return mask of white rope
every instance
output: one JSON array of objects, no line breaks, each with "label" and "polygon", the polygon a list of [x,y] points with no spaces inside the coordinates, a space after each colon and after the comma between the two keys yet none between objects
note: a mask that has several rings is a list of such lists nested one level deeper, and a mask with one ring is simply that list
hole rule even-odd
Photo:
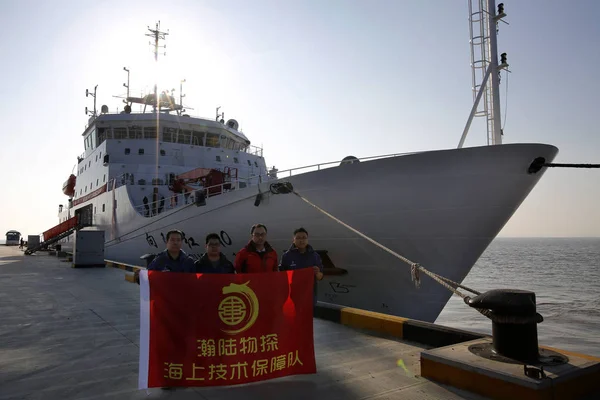
[{"label": "white rope", "polygon": [[[451,280],[434,273],[426,269],[419,264],[412,261],[371,238],[337,218],[308,200],[295,191],[292,192],[305,202],[327,216],[371,243],[404,262],[410,266],[411,270],[411,279],[418,289],[420,286],[420,272],[422,272],[430,277],[440,284],[448,289],[455,294],[466,300],[470,297],[456,289],[459,287],[478,295],[482,293],[469,288]],[[489,310],[475,308],[477,311],[491,319],[495,319],[493,315]]]}]

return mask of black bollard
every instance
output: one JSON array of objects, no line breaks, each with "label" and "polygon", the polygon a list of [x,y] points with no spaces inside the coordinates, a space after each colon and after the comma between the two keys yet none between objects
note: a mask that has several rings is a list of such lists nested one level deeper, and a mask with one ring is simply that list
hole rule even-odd
[{"label": "black bollard", "polygon": [[467,304],[474,308],[490,310],[492,314],[492,334],[494,351],[499,355],[523,362],[531,363],[539,360],[539,351],[537,333],[537,324],[544,319],[536,311],[535,292],[512,289],[499,289],[489,291],[472,298],[465,299]]}]

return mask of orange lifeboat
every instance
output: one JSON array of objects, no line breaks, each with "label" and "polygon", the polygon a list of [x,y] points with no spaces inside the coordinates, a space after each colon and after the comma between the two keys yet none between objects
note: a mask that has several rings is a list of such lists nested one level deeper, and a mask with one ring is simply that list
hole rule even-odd
[{"label": "orange lifeboat", "polygon": [[63,185],[63,193],[69,197],[73,197],[75,193],[75,189],[76,177],[75,175],[71,174],[68,179]]}]

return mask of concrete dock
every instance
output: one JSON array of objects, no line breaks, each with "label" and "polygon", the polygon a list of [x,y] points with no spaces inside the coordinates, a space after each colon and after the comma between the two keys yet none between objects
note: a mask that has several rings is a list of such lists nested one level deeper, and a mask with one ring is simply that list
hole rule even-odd
[{"label": "concrete dock", "polygon": [[165,391],[160,389],[138,390],[139,286],[126,281],[122,270],[110,268],[73,269],[70,263],[41,252],[26,257],[17,247],[0,247],[0,399],[147,399],[154,398],[177,399],[286,399],[377,399],[381,400],[402,399],[485,399],[479,396],[430,381],[420,376],[420,353],[426,346],[360,332],[337,323],[315,318],[314,323],[314,338],[318,374],[294,376],[246,385],[218,388],[185,388]]}]

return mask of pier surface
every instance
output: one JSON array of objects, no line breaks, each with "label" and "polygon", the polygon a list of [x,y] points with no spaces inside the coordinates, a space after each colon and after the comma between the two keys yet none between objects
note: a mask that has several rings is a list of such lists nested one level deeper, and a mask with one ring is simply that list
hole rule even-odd
[{"label": "pier surface", "polygon": [[375,400],[412,399],[477,400],[483,397],[432,382],[420,377],[420,353],[425,346],[371,335],[332,322],[314,319],[314,336],[318,374],[287,377],[245,385],[215,388],[182,388],[166,391],[160,389],[138,390],[139,324],[139,286],[125,281],[122,270],[110,268],[73,269],[70,263],[44,253],[26,256],[16,247],[0,247],[0,399],[151,399],[155,398],[224,400],[231,399],[286,399],[371,399]]}]

